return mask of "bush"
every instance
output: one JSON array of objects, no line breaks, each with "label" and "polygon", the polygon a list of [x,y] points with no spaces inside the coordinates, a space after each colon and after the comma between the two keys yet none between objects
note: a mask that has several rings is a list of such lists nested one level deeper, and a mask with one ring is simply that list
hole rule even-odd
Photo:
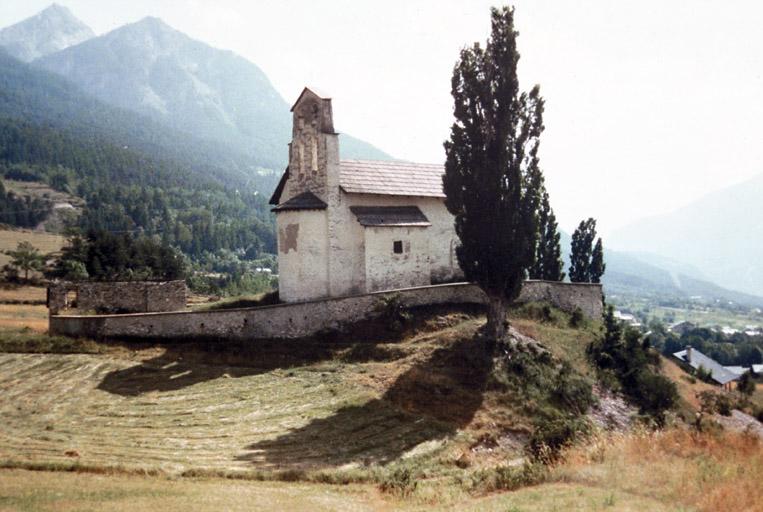
[{"label": "bush", "polygon": [[398,468],[384,476],[379,486],[380,491],[404,498],[409,496],[416,490],[418,483],[417,479],[412,470],[406,467]]},{"label": "bush", "polygon": [[738,382],[737,386],[737,390],[744,395],[748,397],[752,396],[756,389],[756,384],[749,370],[741,376]]},{"label": "bush", "polygon": [[704,391],[697,394],[697,397],[700,403],[700,408],[702,412],[710,414],[719,414],[725,416],[730,416],[733,405],[731,398],[725,393],[719,393],[711,391]]},{"label": "bush", "polygon": [[569,364],[565,364],[557,375],[553,396],[557,402],[571,412],[582,415],[586,413],[591,406],[595,404],[596,400],[593,394],[592,384],[582,376],[574,374]]},{"label": "bush", "polygon": [[586,326],[586,318],[584,314],[580,308],[577,306],[570,316],[569,324],[571,328],[578,328]]},{"label": "bush", "polygon": [[398,332],[402,330],[405,324],[411,320],[412,316],[404,307],[399,294],[382,297],[375,306],[375,310],[386,323],[389,329],[393,332]]},{"label": "bush", "polygon": [[675,407],[678,402],[677,388],[673,382],[658,373],[659,357],[642,338],[639,332],[633,329],[624,329],[614,317],[613,307],[609,305],[604,316],[605,331],[602,337],[589,345],[587,352],[591,361],[597,368],[600,379],[611,387],[615,378],[622,392],[633,402],[640,407],[642,414],[648,414],[660,425],[664,424],[666,411]]},{"label": "bush", "polygon": [[647,369],[642,369],[636,376],[636,383],[634,387],[631,391],[631,395],[635,397],[642,414],[646,414],[654,418],[660,426],[664,425],[665,419],[664,413],[676,406],[678,399],[678,392],[675,383],[663,376],[652,372]]},{"label": "bush", "polygon": [[564,448],[568,447],[576,441],[589,435],[591,431],[590,423],[583,417],[560,418],[549,421],[541,421],[536,424],[528,446],[528,451],[533,459],[545,464],[551,463],[559,459]]}]

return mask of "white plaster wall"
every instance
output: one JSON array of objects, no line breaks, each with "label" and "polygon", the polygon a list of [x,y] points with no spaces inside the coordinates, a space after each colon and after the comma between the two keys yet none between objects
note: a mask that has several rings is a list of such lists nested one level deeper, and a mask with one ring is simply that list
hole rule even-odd
[{"label": "white plaster wall", "polygon": [[[418,286],[425,286],[430,284],[430,248],[428,232],[430,228],[420,227],[369,227],[365,231],[365,242],[366,292],[370,292]],[[401,241],[403,253],[394,253],[393,246],[395,241]]]},{"label": "white plaster wall", "polygon": [[328,251],[327,214],[325,210],[298,210],[277,212],[279,279],[279,296],[282,301],[291,302],[320,298],[328,296],[328,261]]},{"label": "white plaster wall", "polygon": [[[392,244],[368,252],[366,230],[358,221],[350,210],[350,206],[418,206],[432,224],[426,228],[418,228],[426,238],[429,274],[425,280],[418,274],[415,281],[407,282],[398,281],[398,286],[406,287],[451,280],[462,275],[453,251],[457,238],[453,225],[453,218],[447,210],[442,199],[425,197],[377,195],[363,194],[346,194],[336,187],[337,194],[330,205],[334,205],[329,222],[334,228],[330,230],[331,266],[330,276],[331,284],[331,297],[366,292],[379,289],[378,284],[367,283],[367,278],[371,275],[378,276],[379,270],[366,268],[370,261],[374,261],[373,254],[385,254],[392,251]],[[396,228],[372,228],[383,230],[390,230]]]}]

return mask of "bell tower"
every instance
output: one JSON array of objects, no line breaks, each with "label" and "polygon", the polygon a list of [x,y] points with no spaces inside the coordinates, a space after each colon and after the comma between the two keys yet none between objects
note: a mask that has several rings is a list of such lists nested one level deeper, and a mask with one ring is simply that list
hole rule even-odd
[{"label": "bell tower", "polygon": [[292,108],[293,120],[292,141],[289,148],[289,184],[286,199],[306,192],[310,192],[325,202],[328,202],[330,175],[334,162],[338,162],[337,134],[334,132],[331,99],[323,96],[306,87],[302,92]]}]

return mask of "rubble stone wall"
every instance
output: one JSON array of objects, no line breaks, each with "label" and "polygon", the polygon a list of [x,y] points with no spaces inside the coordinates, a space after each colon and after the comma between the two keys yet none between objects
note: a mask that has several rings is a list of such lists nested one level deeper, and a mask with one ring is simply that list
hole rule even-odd
[{"label": "rubble stone wall", "polygon": [[[189,340],[200,337],[224,340],[291,339],[307,337],[323,331],[340,329],[345,325],[375,315],[381,299],[397,296],[405,307],[445,304],[483,304],[486,297],[477,286],[467,283],[456,283],[386,291],[354,296],[334,298],[253,308],[209,311],[80,316],[50,316],[50,333],[77,337],[104,338],[131,338],[151,340]],[[590,318],[599,318],[602,311],[602,285],[589,284],[555,283],[528,280],[519,301],[545,300],[567,311],[578,308]]]},{"label": "rubble stone wall", "polygon": [[93,311],[101,313],[138,313],[180,311],[186,309],[187,293],[185,282],[181,280],[164,282],[148,282],[144,281],[126,282],[60,282],[51,284],[48,289],[48,307],[51,315],[55,315],[63,310],[75,307],[80,311]]}]

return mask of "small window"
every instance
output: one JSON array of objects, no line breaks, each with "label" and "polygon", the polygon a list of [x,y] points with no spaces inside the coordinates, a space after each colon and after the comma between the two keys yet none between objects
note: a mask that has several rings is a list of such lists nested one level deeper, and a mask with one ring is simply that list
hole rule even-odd
[{"label": "small window", "polygon": [[395,254],[399,254],[403,253],[403,245],[402,241],[394,241],[393,244],[393,251]]}]

